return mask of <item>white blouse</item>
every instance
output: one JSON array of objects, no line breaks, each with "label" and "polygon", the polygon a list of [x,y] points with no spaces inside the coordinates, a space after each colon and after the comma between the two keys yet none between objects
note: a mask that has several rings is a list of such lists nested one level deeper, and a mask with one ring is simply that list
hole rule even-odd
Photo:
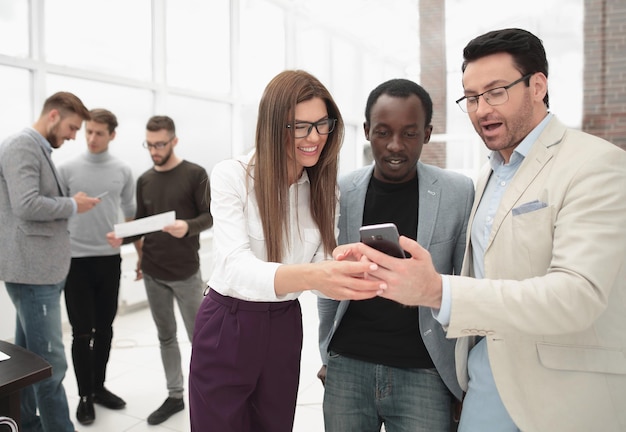
[{"label": "white blouse", "polygon": [[[214,268],[208,285],[220,294],[244,300],[267,302],[293,300],[299,296],[300,292],[291,293],[280,297],[276,296],[274,285],[275,272],[281,263],[267,262],[264,236],[252,179],[246,175],[246,170],[252,153],[233,159],[222,161],[213,168],[211,175],[211,211],[214,223],[213,229]],[[320,233],[311,216],[309,203],[310,191],[310,183],[305,169],[299,180],[289,188],[289,247],[283,257],[283,264],[297,264],[321,261],[332,258],[324,254]]]}]

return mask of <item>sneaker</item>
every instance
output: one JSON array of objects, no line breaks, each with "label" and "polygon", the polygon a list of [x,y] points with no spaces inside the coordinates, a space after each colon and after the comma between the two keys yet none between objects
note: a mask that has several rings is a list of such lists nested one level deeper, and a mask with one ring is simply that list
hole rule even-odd
[{"label": "sneaker", "polygon": [[100,405],[110,409],[116,410],[124,408],[127,403],[122,399],[103,387],[100,391],[95,392],[93,396],[93,402]]},{"label": "sneaker", "polygon": [[91,396],[82,396],[79,402],[76,413],[76,417],[79,422],[84,425],[88,425],[93,423],[95,419],[95,412],[93,402]]},{"label": "sneaker", "polygon": [[178,398],[168,397],[162,405],[148,417],[147,422],[151,425],[156,425],[161,423],[165,421],[174,414],[183,410],[184,408],[184,403],[182,398]]}]

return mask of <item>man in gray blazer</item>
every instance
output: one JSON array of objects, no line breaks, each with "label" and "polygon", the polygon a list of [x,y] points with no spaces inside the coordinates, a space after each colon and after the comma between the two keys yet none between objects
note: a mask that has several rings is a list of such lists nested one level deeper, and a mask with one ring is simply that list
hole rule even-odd
[{"label": "man in gray blazer", "polygon": [[[454,398],[461,400],[462,392],[456,377],[454,359],[455,341],[446,339],[442,326],[435,320],[430,309],[404,307],[397,303],[379,297],[373,299],[355,302],[318,298],[320,351],[324,365],[318,375],[325,385],[324,406],[325,428],[327,432],[348,432],[379,431],[383,423],[387,431],[408,431],[423,430],[449,432],[452,427],[451,410]],[[402,79],[394,79],[381,84],[371,92],[366,105],[364,131],[373,151],[374,165],[360,169],[340,179],[339,245],[359,241],[359,228],[363,225],[392,222],[396,224],[400,233],[415,239],[431,252],[435,266],[441,273],[458,274],[461,268],[465,244],[466,229],[474,192],[472,181],[467,177],[419,162],[422,146],[429,142],[432,129],[432,102],[428,93],[416,83]]]},{"label": "man in gray blazer", "polygon": [[0,147],[0,259],[0,276],[16,309],[16,322],[15,343],[39,355],[52,365],[52,376],[21,391],[21,422],[23,431],[73,432],[74,428],[69,416],[66,394],[62,384],[67,365],[62,339],[60,297],[70,263],[70,247],[67,223],[69,216],[91,210],[101,200],[91,198],[80,192],[72,197],[64,196],[57,172],[51,158],[52,150],[61,146],[65,140],[74,139],[84,120],[89,119],[89,112],[77,96],[62,91],[49,97],[45,102],[40,117],[31,128],[27,128],[5,140]]}]

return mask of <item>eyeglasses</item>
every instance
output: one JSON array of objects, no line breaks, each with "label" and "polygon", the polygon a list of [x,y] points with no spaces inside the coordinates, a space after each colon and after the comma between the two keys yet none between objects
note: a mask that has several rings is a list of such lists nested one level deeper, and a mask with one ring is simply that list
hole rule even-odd
[{"label": "eyeglasses", "polygon": [[479,99],[481,95],[486,103],[492,106],[502,105],[508,101],[508,89],[523,81],[525,81],[533,75],[532,73],[524,76],[506,86],[498,87],[488,90],[478,95],[464,96],[456,101],[461,110],[466,113],[471,113],[477,111],[479,103]]},{"label": "eyeglasses", "polygon": [[308,122],[297,122],[293,125],[289,124],[285,127],[293,130],[294,138],[304,138],[308,136],[311,132],[314,126],[319,135],[328,135],[334,130],[337,119],[332,119],[328,118],[314,123]]},{"label": "eyeglasses", "polygon": [[176,136],[172,136],[168,141],[162,142],[157,142],[153,144],[148,142],[149,141],[144,141],[142,144],[143,147],[147,149],[155,149],[159,150],[164,148],[176,138]]}]

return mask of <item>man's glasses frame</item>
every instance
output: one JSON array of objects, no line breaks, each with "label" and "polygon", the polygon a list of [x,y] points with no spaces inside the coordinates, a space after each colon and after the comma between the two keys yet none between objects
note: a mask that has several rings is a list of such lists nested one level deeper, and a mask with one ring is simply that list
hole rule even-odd
[{"label": "man's glasses frame", "polygon": [[159,150],[164,148],[172,142],[176,137],[174,134],[168,141],[162,142],[157,142],[153,144],[146,141],[142,142],[142,146],[147,149],[154,149]]},{"label": "man's glasses frame", "polygon": [[530,73],[525,75],[513,82],[505,86],[496,87],[488,90],[478,95],[464,96],[455,101],[462,111],[466,113],[470,113],[474,112],[478,109],[479,99],[482,95],[484,101],[491,106],[498,106],[506,103],[509,99],[508,94],[508,90],[515,85],[528,79],[534,74]]},{"label": "man's glasses frame", "polygon": [[288,124],[286,126],[287,129],[291,129],[293,132],[294,138],[304,138],[310,135],[314,127],[319,135],[327,135],[334,131],[337,119],[328,118],[326,119],[320,120],[314,123],[301,121],[296,122],[294,125]]}]

